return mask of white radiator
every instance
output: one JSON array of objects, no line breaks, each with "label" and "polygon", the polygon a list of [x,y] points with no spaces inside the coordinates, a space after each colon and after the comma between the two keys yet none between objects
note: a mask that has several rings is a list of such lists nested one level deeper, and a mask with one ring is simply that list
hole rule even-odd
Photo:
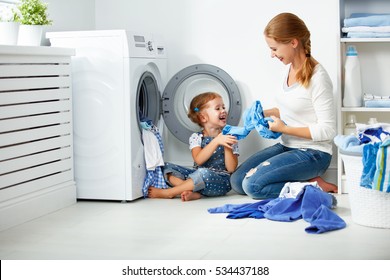
[{"label": "white radiator", "polygon": [[0,47],[0,203],[8,207],[20,198],[17,203],[28,198],[44,195],[55,190],[67,182],[74,186],[73,177],[72,104],[70,52],[65,51],[65,55],[59,55],[55,50],[48,47],[21,47],[20,52],[3,49],[3,54]]}]

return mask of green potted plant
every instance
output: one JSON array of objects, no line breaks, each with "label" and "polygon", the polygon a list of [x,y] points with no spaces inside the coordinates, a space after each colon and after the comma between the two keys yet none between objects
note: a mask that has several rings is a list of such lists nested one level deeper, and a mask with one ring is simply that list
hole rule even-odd
[{"label": "green potted plant", "polygon": [[16,21],[20,22],[20,26],[18,42],[19,45],[40,45],[41,41],[43,26],[52,24],[52,20],[48,16],[48,4],[40,0],[20,0],[19,4],[15,5],[19,12],[16,15]]},{"label": "green potted plant", "polygon": [[15,10],[13,5],[5,4],[1,6],[0,7],[0,45],[14,45],[17,43],[19,27],[19,22],[16,21],[17,12]]}]

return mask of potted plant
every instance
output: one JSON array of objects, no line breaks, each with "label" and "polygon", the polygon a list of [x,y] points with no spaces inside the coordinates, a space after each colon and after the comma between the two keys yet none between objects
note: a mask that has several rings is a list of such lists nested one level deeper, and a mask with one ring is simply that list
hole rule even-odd
[{"label": "potted plant", "polygon": [[16,21],[20,22],[20,25],[18,43],[20,45],[40,45],[41,41],[43,26],[52,24],[52,20],[49,19],[47,10],[48,8],[48,4],[39,0],[20,0],[19,4],[17,4],[18,13],[16,15]]},{"label": "potted plant", "polygon": [[14,45],[17,43],[19,27],[19,22],[16,21],[16,17],[17,15],[16,10],[15,10],[13,5],[12,5],[5,4],[0,7],[0,45]]}]

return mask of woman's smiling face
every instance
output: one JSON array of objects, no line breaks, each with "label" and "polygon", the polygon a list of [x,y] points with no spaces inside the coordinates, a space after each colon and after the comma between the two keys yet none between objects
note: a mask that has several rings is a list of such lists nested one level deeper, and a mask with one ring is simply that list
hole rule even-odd
[{"label": "woman's smiling face", "polygon": [[271,51],[271,57],[279,59],[280,61],[286,65],[292,62],[293,61],[294,53],[295,55],[293,44],[292,42],[288,43],[281,43],[276,41],[272,38],[265,36],[266,43],[267,43]]}]

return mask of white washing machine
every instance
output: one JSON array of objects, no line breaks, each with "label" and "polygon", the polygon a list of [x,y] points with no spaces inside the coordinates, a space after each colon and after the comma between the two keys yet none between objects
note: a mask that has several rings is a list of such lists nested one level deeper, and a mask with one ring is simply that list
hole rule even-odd
[{"label": "white washing machine", "polygon": [[123,30],[98,30],[94,31],[58,32],[49,32],[45,35],[49,38],[52,46],[75,48],[76,56],[72,58],[74,145],[74,167],[78,199],[89,199],[130,201],[142,196],[142,188],[146,172],[140,122],[142,117],[152,120],[162,131],[165,126],[169,129],[163,142],[169,141],[169,137],[174,137],[187,144],[191,133],[199,129],[187,118],[187,112],[191,98],[204,91],[216,91],[221,94],[229,110],[229,124],[235,125],[239,122],[241,111],[241,98],[238,88],[230,76],[224,71],[212,65],[204,64],[192,65],[177,73],[167,84],[167,56],[165,47],[162,41],[154,35],[139,34]]}]

